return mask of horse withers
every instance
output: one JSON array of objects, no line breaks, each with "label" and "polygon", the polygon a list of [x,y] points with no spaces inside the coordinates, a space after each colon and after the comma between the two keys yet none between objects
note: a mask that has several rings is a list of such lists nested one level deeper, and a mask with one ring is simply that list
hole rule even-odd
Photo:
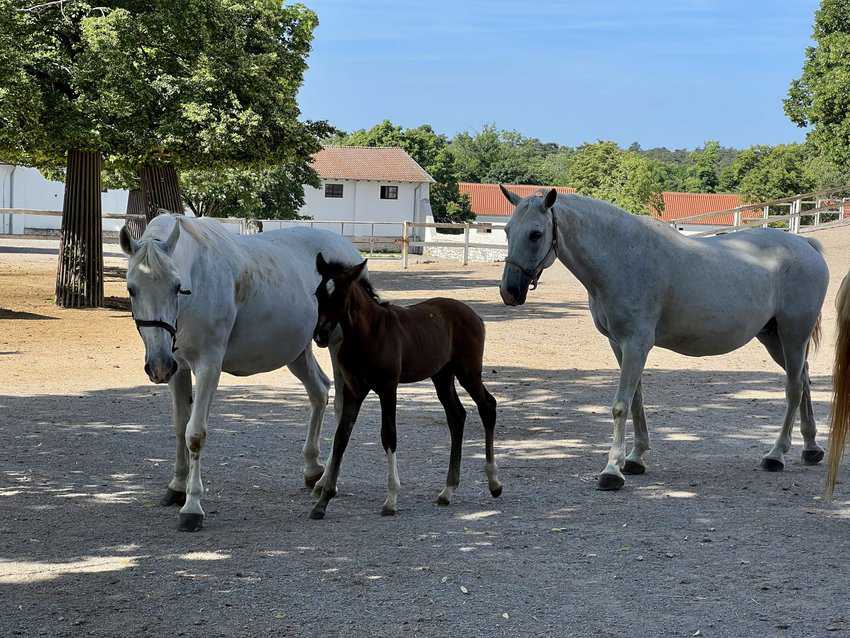
[{"label": "horse withers", "polygon": [[[235,235],[214,220],[162,214],[151,221],[140,240],[133,239],[125,226],[120,233],[121,248],[128,256],[127,286],[131,299],[133,317],[145,347],[145,369],[153,383],[169,383],[172,399],[174,428],[177,442],[174,473],[161,504],[180,504],[180,530],[195,531],[202,527],[204,512],[202,506],[201,453],[206,441],[209,410],[222,371],[241,377],[287,367],[306,388],[312,408],[303,454],[305,482],[312,487],[325,470],[319,462],[319,438],[330,383],[313,356],[311,341],[317,318],[317,303],[314,293],[319,277],[314,265],[319,251],[344,264],[355,265],[362,260],[354,245],[333,232],[303,228],[284,229],[248,236]],[[330,351],[334,362],[337,344],[335,340]],[[192,372],[196,381],[193,401]]]},{"label": "horse withers", "polygon": [[[665,223],[640,215],[632,215],[609,203],[575,195],[560,195],[552,188],[523,199],[501,186],[503,194],[516,207],[506,227],[508,250],[500,290],[505,305],[523,305],[530,287],[533,291],[544,269],[559,259],[585,287],[594,324],[608,340],[622,371],[612,408],[614,431],[608,461],[598,481],[599,489],[619,489],[625,482],[623,474],[643,474],[649,442],[640,381],[649,350],[655,346],[697,357],[728,353],[757,338],[786,373],[786,410],[782,428],[773,448],[762,458],[762,467],[770,472],[784,469],[784,456],[791,448],[791,428],[800,407],[804,465],[819,464],[825,453],[817,443],[807,359],[810,343],[816,343],[829,273],[818,242],[774,229],[754,229],[706,238],[687,238]],[[625,421],[631,412],[635,436],[634,448],[625,455]]]},{"label": "horse withers", "polygon": [[435,298],[407,307],[400,307],[380,301],[368,280],[361,276],[367,261],[351,267],[319,254],[316,258],[316,267],[322,279],[315,291],[318,302],[318,319],[314,333],[316,344],[326,346],[338,325],[343,333],[337,363],[344,383],[335,390],[344,397],[330,459],[324,474],[313,490],[318,500],[309,517],[323,519],[329,502],[335,495],[340,465],[363,400],[372,390],[379,396],[381,408],[381,438],[388,465],[388,487],[382,515],[394,515],[397,511],[397,495],[400,487],[396,457],[396,405],[398,385],[431,378],[446,414],[451,440],[450,462],[445,486],[436,502],[447,506],[459,482],[462,443],[466,413],[457,395],[454,382],[456,377],[476,404],[485,430],[485,472],[492,497],[502,493],[494,452],[494,433],[496,418],[496,401],[481,382],[486,327],[480,317],[466,305],[453,299]]}]

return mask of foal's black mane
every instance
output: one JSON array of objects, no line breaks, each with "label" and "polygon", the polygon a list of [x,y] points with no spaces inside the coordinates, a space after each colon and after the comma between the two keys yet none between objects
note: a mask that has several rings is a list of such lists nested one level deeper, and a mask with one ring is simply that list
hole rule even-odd
[{"label": "foal's black mane", "polygon": [[[382,300],[375,290],[370,280],[366,277],[361,277],[355,282],[359,284],[369,297],[379,305],[383,307],[389,306],[390,303]],[[348,269],[347,266],[339,262],[329,262],[328,266],[334,270],[331,271],[335,274],[330,277],[332,278]]]},{"label": "foal's black mane", "polygon": [[385,307],[390,305],[390,303],[382,300],[375,290],[373,286],[369,280],[364,277],[360,277],[357,281],[369,297],[381,306]]}]

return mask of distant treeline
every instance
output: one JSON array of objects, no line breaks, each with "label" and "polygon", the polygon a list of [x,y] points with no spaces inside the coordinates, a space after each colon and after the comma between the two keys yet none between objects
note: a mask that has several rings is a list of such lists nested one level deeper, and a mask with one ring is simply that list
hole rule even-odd
[{"label": "distant treeline", "polygon": [[575,187],[579,193],[610,201],[632,212],[645,214],[662,206],[660,194],[665,191],[738,193],[747,202],[760,201],[850,182],[850,171],[824,158],[811,146],[804,143],[773,146],[754,146],[743,149],[723,147],[716,141],[708,141],[695,150],[658,148],[645,149],[636,143],[624,149],[612,141],[599,141],[574,147],[543,141],[489,125],[476,132],[462,132],[451,138],[437,132],[428,124],[406,129],[385,120],[372,128],[334,136],[329,143],[371,146],[401,146],[437,180],[431,199],[436,218],[461,220],[471,217],[468,204],[458,192],[457,183],[466,181],[487,183],[561,185]]}]

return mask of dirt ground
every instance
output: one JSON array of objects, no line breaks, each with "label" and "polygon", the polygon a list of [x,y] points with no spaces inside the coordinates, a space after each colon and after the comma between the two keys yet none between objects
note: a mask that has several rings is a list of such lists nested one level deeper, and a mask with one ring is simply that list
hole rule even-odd
[{"label": "dirt ground", "polygon": [[[617,494],[595,491],[612,431],[610,413],[617,368],[606,340],[593,329],[582,287],[560,264],[547,271],[526,306],[507,309],[498,298],[499,264],[417,263],[406,273],[392,259],[369,264],[376,286],[389,301],[409,302],[441,294],[469,302],[487,321],[486,383],[499,402],[497,448],[505,494],[492,500],[483,474],[483,430],[467,396],[461,395],[469,413],[460,488],[448,509],[434,505],[449,460],[445,418],[430,384],[407,385],[399,399],[400,514],[392,519],[379,516],[386,481],[375,397],[366,401],[345,460],[339,492],[323,521],[307,520],[313,501],[301,482],[300,457],[308,412],[307,396],[288,371],[242,379],[224,376],[213,409],[204,460],[206,527],[198,535],[177,532],[177,511],[156,505],[171,475],[174,448],[166,387],[150,385],[143,371],[143,347],[126,310],[65,311],[51,304],[56,242],[0,238],[0,636],[527,636],[850,636],[850,486],[846,478],[832,504],[820,500],[825,469],[801,465],[799,432],[784,473],[760,472],[758,462],[777,434],[784,406],[783,376],[757,342],[724,357],[689,359],[660,349],[652,352],[643,384],[652,444],[647,475],[632,477]],[[850,263],[850,229],[820,232],[834,279],[824,308],[824,345],[812,359],[813,399],[820,424],[828,417],[835,292]],[[123,257],[107,245],[108,295],[123,297]],[[323,436],[324,451],[333,433],[328,415]],[[326,351],[319,351],[320,363],[329,371]]]}]

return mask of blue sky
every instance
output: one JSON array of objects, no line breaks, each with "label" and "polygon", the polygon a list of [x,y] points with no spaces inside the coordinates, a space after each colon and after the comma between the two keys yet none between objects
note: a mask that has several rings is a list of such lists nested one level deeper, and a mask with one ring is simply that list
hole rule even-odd
[{"label": "blue sky", "polygon": [[805,47],[809,45],[816,0],[453,0],[301,0],[318,13],[320,21],[299,102],[305,119],[325,119],[345,130],[368,127],[385,118],[408,127],[426,123],[450,135],[491,123],[548,141],[571,145],[607,138],[625,145],[637,140],[642,146],[695,147],[713,138],[730,147],[802,141],[804,135],[783,114],[782,101],[790,81],[800,74]]}]

